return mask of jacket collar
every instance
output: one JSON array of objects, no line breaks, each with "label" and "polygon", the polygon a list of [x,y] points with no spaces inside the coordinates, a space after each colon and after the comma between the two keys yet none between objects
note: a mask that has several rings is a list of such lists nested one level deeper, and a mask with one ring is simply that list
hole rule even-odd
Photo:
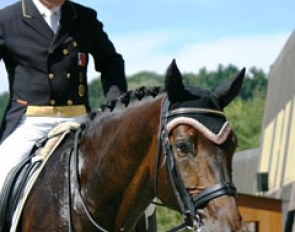
[{"label": "jacket collar", "polygon": [[[27,19],[31,19],[37,16],[38,11],[37,9],[34,5],[32,1],[33,0],[21,0],[22,2],[22,11],[23,17]],[[72,20],[76,18],[77,17],[77,13],[74,5],[69,1],[65,1],[64,5],[62,7],[63,10],[68,17],[68,18]]]},{"label": "jacket collar", "polygon": [[52,39],[54,35],[54,34],[50,28],[47,24],[43,17],[38,10],[32,1],[33,0],[22,0],[22,17],[23,21],[36,30],[42,35],[49,39]]},{"label": "jacket collar", "polygon": [[68,33],[71,29],[73,25],[73,21],[77,18],[77,13],[76,9],[74,5],[71,1],[65,1],[61,9],[61,17],[59,29],[55,35],[45,21],[43,17],[38,10],[34,4],[32,0],[22,0],[22,17],[24,22],[28,24],[47,38],[52,40],[50,48],[51,53],[53,51],[69,36]]}]

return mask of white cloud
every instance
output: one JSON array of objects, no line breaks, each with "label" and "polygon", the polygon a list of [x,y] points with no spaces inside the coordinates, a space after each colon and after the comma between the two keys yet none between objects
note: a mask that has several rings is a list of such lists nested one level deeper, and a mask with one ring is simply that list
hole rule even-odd
[{"label": "white cloud", "polygon": [[216,69],[219,63],[225,65],[232,64],[242,67],[250,67],[254,66],[258,68],[262,68],[265,72],[268,72],[270,66],[275,60],[279,54],[288,38],[290,34],[279,34],[277,35],[259,35],[236,37],[227,37],[205,43],[190,44],[182,49],[182,50],[178,55],[182,68],[186,71],[196,71],[200,68],[205,66],[208,70]]},{"label": "white cloud", "polygon": [[126,71],[127,75],[131,75],[139,71],[149,70],[147,71],[154,71],[162,73],[167,65],[170,58],[163,50],[166,45],[169,41],[169,35],[161,32],[151,33],[142,33],[134,34],[114,40],[114,43],[117,49],[124,57],[125,62],[126,66]]},{"label": "white cloud", "polygon": [[[114,42],[119,52],[123,54],[126,64],[126,74],[130,75],[143,70],[154,71],[163,74],[173,58],[176,58],[180,70],[184,72],[197,72],[201,67],[205,67],[209,70],[215,70],[219,64],[227,65],[230,64],[248,68],[254,66],[268,72],[270,66],[276,59],[288,38],[291,34],[258,35],[225,37],[207,42],[203,42],[189,43],[173,49],[169,50],[169,45],[174,44],[180,37],[174,32],[150,32],[140,33],[118,38],[115,38]],[[0,65],[0,92],[7,90],[7,82],[3,62]],[[92,62],[89,67],[89,80],[99,75],[94,71]]]},{"label": "white cloud", "polygon": [[227,65],[230,64],[248,68],[254,66],[258,68],[262,68],[267,73],[270,66],[276,59],[288,38],[290,34],[261,35],[226,37],[206,42],[189,43],[177,49],[173,48],[173,52],[169,52],[167,46],[175,36],[168,33],[152,34],[144,34],[134,35],[127,38],[117,40],[117,45],[124,55],[126,61],[126,68],[127,74],[131,74],[141,70],[149,70],[163,73],[173,58],[177,58],[176,59],[180,69],[185,72],[197,72],[200,68],[205,67],[209,70],[215,70],[219,64]]}]

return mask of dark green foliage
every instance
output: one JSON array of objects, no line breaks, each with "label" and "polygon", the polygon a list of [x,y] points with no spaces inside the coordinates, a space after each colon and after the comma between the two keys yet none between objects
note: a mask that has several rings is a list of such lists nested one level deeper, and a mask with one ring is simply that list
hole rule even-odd
[{"label": "dark green foliage", "polygon": [[128,89],[131,90],[135,89],[142,86],[150,87],[155,86],[162,86],[164,82],[164,77],[153,72],[148,72],[144,71],[146,72],[140,72],[130,77],[129,76],[127,80],[128,82]]},{"label": "dark green foliage", "polygon": [[[157,219],[157,231],[167,231],[172,228],[177,226],[183,223],[183,219],[180,213],[174,211],[162,206],[158,206],[156,207]],[[185,231],[187,231],[186,229]]]},{"label": "dark green foliage", "polygon": [[243,100],[253,99],[254,95],[256,97],[262,97],[264,98],[266,94],[267,84],[267,80],[265,75],[264,72],[253,67],[249,71],[249,73],[247,77],[244,82],[243,87],[240,94]]},{"label": "dark green foliage", "polygon": [[8,102],[9,96],[9,94],[7,93],[3,93],[5,94],[0,95],[0,123],[2,120],[2,118]]},{"label": "dark green foliage", "polygon": [[101,84],[100,78],[97,78],[90,82],[88,89],[89,87],[89,100],[92,110],[94,110],[98,108],[102,103],[104,99],[104,96]]},{"label": "dark green foliage", "polygon": [[254,95],[252,100],[244,101],[240,98],[238,98],[231,103],[225,110],[228,119],[233,125],[234,131],[238,138],[238,145],[237,150],[239,151],[258,147],[260,142],[260,138],[262,122],[263,118],[264,106],[264,99],[258,95]]}]

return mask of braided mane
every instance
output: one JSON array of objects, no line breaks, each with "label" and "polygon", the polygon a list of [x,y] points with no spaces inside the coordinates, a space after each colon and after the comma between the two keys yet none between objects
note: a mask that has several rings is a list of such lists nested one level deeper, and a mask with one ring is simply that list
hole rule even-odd
[{"label": "braided mane", "polygon": [[132,103],[136,101],[140,101],[144,98],[149,96],[156,97],[160,92],[164,92],[162,88],[157,86],[153,87],[147,87],[143,86],[133,90],[131,90],[114,100],[110,100],[104,104],[101,105],[101,110],[104,112],[110,112],[116,109],[121,109],[126,108]]}]

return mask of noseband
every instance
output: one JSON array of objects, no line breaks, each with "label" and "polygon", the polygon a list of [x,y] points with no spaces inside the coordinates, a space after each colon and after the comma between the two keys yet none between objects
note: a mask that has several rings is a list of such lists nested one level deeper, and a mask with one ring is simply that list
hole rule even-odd
[{"label": "noseband", "polygon": [[199,193],[191,196],[185,187],[185,185],[178,170],[172,150],[172,146],[169,139],[169,132],[167,129],[168,118],[172,116],[175,117],[182,117],[187,114],[214,114],[224,116],[223,112],[215,110],[199,108],[182,108],[171,111],[169,111],[169,101],[165,97],[162,108],[159,134],[160,139],[156,161],[155,181],[154,186],[156,192],[157,190],[157,181],[160,158],[162,149],[166,162],[167,170],[171,185],[180,210],[185,219],[185,223],[182,225],[177,227],[177,230],[173,229],[169,231],[177,231],[182,228],[185,227],[193,231],[200,231],[200,227],[202,223],[197,210],[202,208],[210,201],[223,195],[236,196],[236,188],[232,182],[224,182],[216,184],[205,189]]}]

